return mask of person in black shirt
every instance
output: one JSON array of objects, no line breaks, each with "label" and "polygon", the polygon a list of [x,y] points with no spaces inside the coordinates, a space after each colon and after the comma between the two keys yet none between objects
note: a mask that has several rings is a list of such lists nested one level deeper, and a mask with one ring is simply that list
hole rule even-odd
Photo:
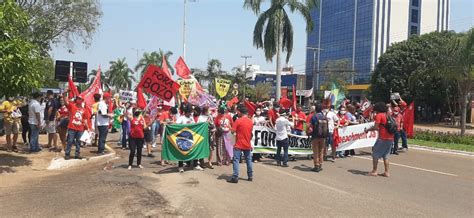
[{"label": "person in black shirt", "polygon": [[[47,93],[47,101],[44,113],[44,118],[46,126],[46,131],[48,135],[48,146],[47,146],[50,150],[51,151],[61,151],[61,149],[57,147],[57,143],[56,122],[56,114],[59,107],[59,105],[57,99],[54,95],[52,90],[48,90]],[[53,143],[52,147],[51,143]]]}]

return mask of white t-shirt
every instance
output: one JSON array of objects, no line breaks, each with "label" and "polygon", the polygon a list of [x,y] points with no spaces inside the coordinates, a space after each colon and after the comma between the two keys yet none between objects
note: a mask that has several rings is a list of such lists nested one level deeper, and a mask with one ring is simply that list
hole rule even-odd
[{"label": "white t-shirt", "polygon": [[176,124],[194,124],[195,122],[193,118],[191,117],[181,116],[177,119]]},{"label": "white t-shirt", "polygon": [[208,122],[209,116],[207,115],[201,115],[198,117],[198,121],[196,122],[200,123],[203,122]]},{"label": "white t-shirt", "polygon": [[36,100],[34,99],[30,101],[29,105],[28,109],[29,108],[28,112],[29,114],[29,118],[28,120],[29,124],[33,125],[37,125],[38,123],[38,121],[36,117],[36,113],[40,113],[41,116],[41,106],[39,102]]},{"label": "white t-shirt", "polygon": [[261,116],[257,116],[253,117],[253,122],[255,126],[264,126],[266,123],[265,117]]},{"label": "white t-shirt", "polygon": [[109,124],[109,116],[107,115],[108,113],[108,108],[107,104],[103,101],[100,101],[98,104],[98,109],[96,117],[97,125],[98,126],[108,126]]},{"label": "white t-shirt", "polygon": [[282,116],[281,116],[277,118],[275,126],[276,128],[276,140],[279,141],[283,140],[287,138],[288,138],[288,131],[293,125],[293,123],[289,121],[289,120]]},{"label": "white t-shirt", "polygon": [[328,121],[328,127],[329,133],[333,133],[333,132],[335,128],[335,123],[339,121],[339,119],[337,115],[333,111],[329,111],[326,116]]}]

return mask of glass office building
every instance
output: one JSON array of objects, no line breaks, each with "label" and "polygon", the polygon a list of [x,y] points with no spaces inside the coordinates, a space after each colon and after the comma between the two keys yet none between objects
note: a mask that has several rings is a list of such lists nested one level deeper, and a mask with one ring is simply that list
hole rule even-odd
[{"label": "glass office building", "polygon": [[[307,78],[314,78],[307,83],[308,88],[317,85],[319,71],[319,84],[323,84],[329,71],[337,74],[341,70],[349,73],[349,82],[356,84],[369,84],[371,73],[378,62],[378,57],[385,52],[391,43],[405,40],[412,34],[422,34],[434,31],[448,30],[450,0],[320,0],[320,7],[313,9],[311,14],[314,25],[314,30],[307,35],[306,70]],[[345,70],[338,69],[331,69],[330,64],[335,61],[342,61],[346,62]]]}]

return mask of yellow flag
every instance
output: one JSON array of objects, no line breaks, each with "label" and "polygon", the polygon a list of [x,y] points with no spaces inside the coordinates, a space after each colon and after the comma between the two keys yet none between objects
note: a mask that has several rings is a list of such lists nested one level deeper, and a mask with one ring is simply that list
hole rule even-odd
[{"label": "yellow flag", "polygon": [[180,85],[179,93],[183,96],[188,97],[192,90],[193,89],[196,87],[196,80],[194,79],[178,79],[177,81]]},{"label": "yellow flag", "polygon": [[229,80],[217,78],[215,78],[216,90],[216,91],[220,97],[221,98],[225,97],[227,94],[229,90],[231,83],[231,81]]}]

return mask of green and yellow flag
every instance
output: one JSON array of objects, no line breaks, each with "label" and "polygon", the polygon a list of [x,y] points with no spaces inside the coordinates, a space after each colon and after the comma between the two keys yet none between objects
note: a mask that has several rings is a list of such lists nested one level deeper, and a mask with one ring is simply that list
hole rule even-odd
[{"label": "green and yellow flag", "polygon": [[166,127],[162,153],[162,159],[166,160],[177,161],[186,161],[199,159],[204,158],[208,158],[210,153],[209,146],[209,134],[208,123],[200,123],[196,124],[181,124],[167,125]]}]

